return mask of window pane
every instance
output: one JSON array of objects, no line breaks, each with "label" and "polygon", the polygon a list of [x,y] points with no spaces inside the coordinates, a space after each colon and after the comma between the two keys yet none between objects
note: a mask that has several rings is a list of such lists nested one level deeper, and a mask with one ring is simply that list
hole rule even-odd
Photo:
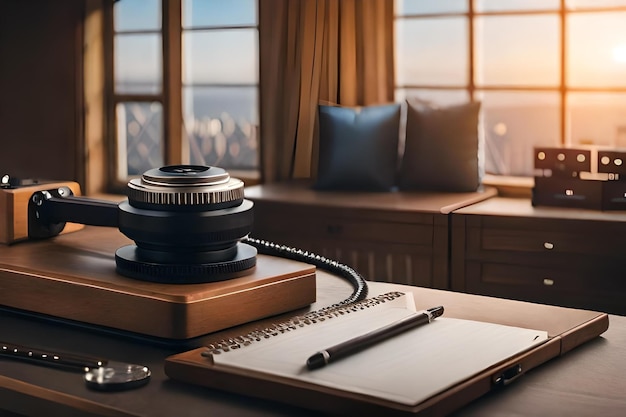
[{"label": "window pane", "polygon": [[578,13],[568,16],[567,70],[567,82],[570,87],[626,87],[626,12],[613,12],[609,13]]},{"label": "window pane", "polygon": [[161,26],[161,0],[124,0],[114,2],[114,13],[115,31],[144,30],[160,30]]},{"label": "window pane", "polygon": [[467,0],[439,0],[435,1],[431,0],[396,0],[396,13],[399,15],[436,13],[459,12],[467,12],[468,8],[467,7],[468,3]]},{"label": "window pane", "polygon": [[570,93],[567,97],[567,127],[569,140],[574,145],[587,144],[626,148],[626,94],[610,93]]},{"label": "window pane", "polygon": [[467,18],[426,18],[424,19],[401,19],[396,21],[396,81],[398,85],[444,85],[463,86],[467,84],[468,78]]},{"label": "window pane", "polygon": [[184,54],[183,58],[184,70],[184,84],[200,83],[243,84],[258,84],[258,31],[253,29],[232,30],[222,30],[195,32],[185,32],[183,36]]},{"label": "window pane", "polygon": [[537,146],[554,147],[559,146],[560,139],[559,106],[559,93],[507,92],[486,92],[478,95],[482,103],[483,126],[485,139],[484,154],[485,172],[494,174],[532,176],[534,168],[534,155],[533,148]]},{"label": "window pane", "polygon": [[257,157],[258,151],[258,95],[256,87],[186,87],[184,91],[184,122],[189,144],[190,162],[194,164],[218,166],[227,169],[258,169],[258,163]]},{"label": "window pane", "polygon": [[183,0],[183,25],[185,28],[196,27],[240,25],[256,25],[257,21],[256,6],[256,0]]},{"label": "window pane", "polygon": [[476,57],[476,82],[481,85],[502,86],[558,86],[560,80],[559,63],[560,56],[559,37],[559,21],[557,15],[542,15],[538,16],[487,16],[476,19],[476,39],[475,43]]},{"label": "window pane", "polygon": [[560,0],[476,0],[475,5],[475,10],[479,12],[504,11],[529,10],[558,10],[560,6]]},{"label": "window pane", "polygon": [[136,93],[155,94],[161,92],[161,80],[162,78],[161,39],[160,35],[152,34],[145,35],[131,34],[115,35],[115,93]]},{"label": "window pane", "polygon": [[118,169],[118,179],[125,182],[128,176],[140,175],[149,169],[163,166],[162,140],[163,134],[162,122],[163,118],[162,104],[158,102],[126,102],[117,104],[116,109],[119,164]]},{"label": "window pane", "polygon": [[626,0],[566,0],[566,7],[570,9],[596,8],[605,7],[626,6]]}]

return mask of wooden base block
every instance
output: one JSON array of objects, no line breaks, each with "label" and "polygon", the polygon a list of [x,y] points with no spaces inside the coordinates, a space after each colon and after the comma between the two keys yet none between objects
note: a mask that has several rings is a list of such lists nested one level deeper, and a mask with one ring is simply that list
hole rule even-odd
[{"label": "wooden base block", "polygon": [[58,236],[49,240],[24,242],[8,246],[0,246],[0,305],[61,318],[160,338],[181,340],[188,339],[237,325],[304,307],[314,302],[316,298],[315,266],[276,257],[258,255],[256,268],[249,275],[220,282],[186,285],[145,282],[123,277],[115,272],[114,252],[117,248],[131,243],[117,229],[87,226],[83,231]]}]

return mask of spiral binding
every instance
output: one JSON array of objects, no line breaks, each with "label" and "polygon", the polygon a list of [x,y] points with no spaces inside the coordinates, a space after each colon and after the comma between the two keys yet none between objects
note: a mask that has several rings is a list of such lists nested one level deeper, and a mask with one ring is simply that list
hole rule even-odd
[{"label": "spiral binding", "polygon": [[336,304],[290,318],[282,322],[274,323],[264,328],[252,330],[247,334],[225,339],[218,342],[209,344],[201,354],[208,357],[213,355],[222,353],[248,346],[256,342],[266,339],[313,324],[351,313],[361,311],[397,298],[406,294],[405,293],[396,291],[397,292],[390,292],[374,297],[347,304]]}]

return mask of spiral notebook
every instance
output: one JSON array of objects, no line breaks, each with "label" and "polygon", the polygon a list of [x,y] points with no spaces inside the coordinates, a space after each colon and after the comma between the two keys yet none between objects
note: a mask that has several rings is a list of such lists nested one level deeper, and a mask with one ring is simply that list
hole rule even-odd
[{"label": "spiral notebook", "polygon": [[379,407],[386,412],[417,410],[430,399],[548,340],[547,331],[453,318],[440,317],[428,324],[413,329],[317,370],[308,370],[305,364],[308,357],[316,352],[401,319],[415,313],[415,305],[411,293],[391,292],[352,305],[321,310],[191,351],[168,358],[165,369],[171,378],[259,397],[269,398],[311,408],[335,412],[354,412],[364,405],[363,411],[372,411]]}]

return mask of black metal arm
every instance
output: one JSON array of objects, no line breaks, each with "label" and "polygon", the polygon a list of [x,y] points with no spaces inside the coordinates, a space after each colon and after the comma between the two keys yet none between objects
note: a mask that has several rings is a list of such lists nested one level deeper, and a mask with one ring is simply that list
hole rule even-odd
[{"label": "black metal arm", "polygon": [[69,187],[61,187],[57,189],[34,192],[30,199],[28,209],[28,222],[29,238],[44,238],[51,237],[59,233],[67,222],[98,226],[118,227],[118,204],[114,202],[89,198],[74,196]]}]

